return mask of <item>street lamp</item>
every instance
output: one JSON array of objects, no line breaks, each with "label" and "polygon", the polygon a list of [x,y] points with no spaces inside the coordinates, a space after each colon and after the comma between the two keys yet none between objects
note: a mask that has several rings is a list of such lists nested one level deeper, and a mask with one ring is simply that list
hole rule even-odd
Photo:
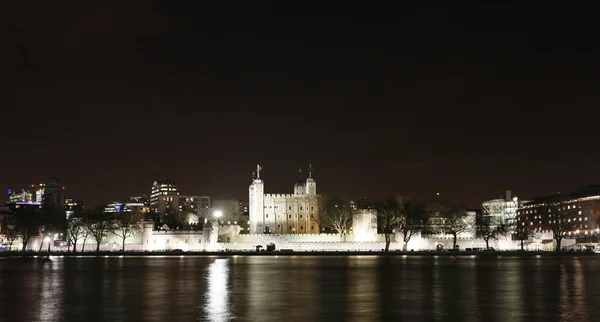
[{"label": "street lamp", "polygon": [[215,210],[213,214],[214,216],[217,220],[218,226],[219,224],[219,218],[223,216],[223,212],[219,210],[216,211]]}]

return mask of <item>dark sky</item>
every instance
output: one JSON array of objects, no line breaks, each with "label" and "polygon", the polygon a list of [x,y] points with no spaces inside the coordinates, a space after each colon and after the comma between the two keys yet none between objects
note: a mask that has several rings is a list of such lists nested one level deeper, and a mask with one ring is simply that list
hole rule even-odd
[{"label": "dark sky", "polygon": [[7,1],[0,4],[1,136],[2,149],[0,186],[17,188],[58,175],[72,194],[90,205],[124,199],[132,194],[148,192],[153,181],[172,175],[183,193],[246,199],[250,176],[257,163],[262,165],[267,193],[291,193],[300,168],[312,163],[320,193],[378,198],[401,193],[422,201],[437,193],[473,207],[509,188],[524,199],[599,182],[599,51],[593,7],[574,6],[575,1],[544,7],[516,4],[431,7],[399,6],[397,1],[332,4],[286,1],[278,5],[262,1],[87,1],[81,2]]}]

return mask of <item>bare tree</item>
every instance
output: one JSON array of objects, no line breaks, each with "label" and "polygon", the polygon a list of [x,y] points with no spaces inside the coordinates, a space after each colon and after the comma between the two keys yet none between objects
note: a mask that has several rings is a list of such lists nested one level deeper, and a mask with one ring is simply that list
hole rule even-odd
[{"label": "bare tree", "polygon": [[15,211],[15,216],[19,237],[21,237],[22,243],[22,251],[25,251],[28,244],[31,238],[40,235],[40,231],[41,223],[38,217],[40,212],[33,208],[28,207],[24,207]]},{"label": "bare tree", "polygon": [[403,234],[403,251],[407,251],[408,244],[412,236],[422,231],[424,227],[426,210],[424,205],[418,205],[414,203],[408,198],[403,198],[400,205],[402,208],[402,214],[398,222],[397,230]]},{"label": "bare tree", "polygon": [[534,230],[527,225],[522,225],[524,226],[518,226],[516,229],[515,235],[515,239],[520,241],[520,246],[522,251],[524,251],[524,242],[530,240],[534,235]]},{"label": "bare tree", "polygon": [[542,225],[551,231],[556,242],[556,246],[555,251],[559,252],[562,248],[561,245],[564,238],[567,233],[572,230],[577,228],[575,218],[571,218],[567,209],[568,209],[566,204],[562,202],[559,202],[551,208],[551,212],[542,216]]},{"label": "bare tree", "polygon": [[3,233],[5,234],[7,242],[8,242],[9,251],[12,250],[12,246],[15,240],[20,236],[17,221],[13,216],[4,219]]},{"label": "bare tree", "polygon": [[86,218],[81,214],[75,214],[69,218],[68,222],[67,231],[67,240],[69,244],[73,245],[72,252],[77,252],[76,247],[79,240],[83,239],[87,233],[87,227]]},{"label": "bare tree", "polygon": [[88,217],[84,217],[83,220],[82,225],[83,223],[83,228],[81,232],[81,236],[80,239],[82,240],[80,252],[84,252],[84,250],[86,243],[87,240],[90,235],[90,226],[92,225],[92,221],[90,221]]},{"label": "bare tree", "polygon": [[385,252],[389,251],[389,246],[391,242],[391,236],[394,232],[395,229],[399,227],[400,223],[404,217],[403,202],[403,198],[393,197],[395,198],[389,198],[386,200],[375,203],[375,207],[377,211],[377,215],[378,227],[385,236]]},{"label": "bare tree", "polygon": [[486,244],[486,250],[489,250],[489,240],[497,240],[499,236],[506,235],[507,231],[506,227],[502,221],[502,220],[494,216],[485,216],[482,221],[481,229],[480,234],[484,240]]},{"label": "bare tree", "polygon": [[125,243],[127,238],[131,237],[135,235],[141,231],[140,221],[139,217],[130,212],[131,213],[121,213],[119,218],[114,221],[113,226],[111,232],[122,240],[122,251],[125,252]]},{"label": "bare tree", "polygon": [[109,214],[97,211],[96,211],[90,215],[88,229],[91,236],[95,239],[96,243],[96,252],[100,252],[100,246],[104,237],[110,232],[113,227],[113,219]]},{"label": "bare tree", "polygon": [[353,216],[355,212],[349,201],[336,197],[323,197],[322,204],[321,218],[315,218],[315,220],[319,226],[329,227],[336,231],[336,233],[340,235],[340,240],[343,240],[343,236],[345,235],[352,224]]},{"label": "bare tree", "polygon": [[474,228],[474,222],[469,218],[468,214],[465,209],[461,206],[456,204],[450,203],[442,203],[439,208],[439,214],[442,220],[442,229],[443,233],[448,234],[453,236],[453,249],[456,249],[458,235],[465,233]]}]

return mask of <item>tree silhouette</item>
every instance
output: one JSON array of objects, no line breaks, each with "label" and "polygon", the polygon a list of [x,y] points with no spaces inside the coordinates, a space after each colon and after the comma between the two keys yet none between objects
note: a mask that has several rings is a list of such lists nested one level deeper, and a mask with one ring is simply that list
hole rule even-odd
[{"label": "tree silhouette", "polygon": [[567,204],[563,202],[557,202],[553,207],[552,212],[542,215],[542,225],[551,231],[556,242],[556,246],[555,251],[559,252],[562,248],[561,245],[564,238],[567,233],[572,230],[576,228],[576,221],[571,218],[567,209]]},{"label": "tree silhouette", "polygon": [[119,213],[119,217],[113,222],[113,226],[111,230],[112,233],[120,238],[122,242],[122,247],[121,249],[124,253],[125,249],[125,243],[128,238],[135,235],[141,231],[140,217],[136,215],[132,212]]},{"label": "tree silhouette", "polygon": [[88,225],[89,224],[87,214],[83,212],[76,212],[70,217],[68,221],[67,232],[67,240],[69,244],[73,246],[72,252],[76,252],[77,244],[79,240],[83,240],[82,251],[85,245],[85,240],[89,234]]},{"label": "tree silhouette", "polygon": [[425,205],[416,204],[407,198],[402,198],[400,206],[402,207],[402,214],[398,223],[397,230],[403,234],[403,251],[407,251],[407,247],[410,240],[412,236],[422,231],[424,227],[426,210]]},{"label": "tree silhouette", "polygon": [[389,251],[389,246],[391,242],[391,236],[394,232],[395,229],[399,227],[400,223],[403,219],[404,214],[403,209],[402,202],[402,198],[397,197],[393,197],[386,200],[375,203],[375,207],[377,214],[378,227],[385,236],[385,247],[384,251]]},{"label": "tree silhouette", "polygon": [[507,232],[506,226],[504,224],[500,219],[494,216],[485,216],[482,220],[481,228],[480,233],[481,236],[484,240],[486,244],[486,250],[489,250],[489,241],[498,239],[498,237],[506,234]]},{"label": "tree silhouette", "polygon": [[102,212],[103,211],[97,209],[90,214],[89,218],[89,223],[88,228],[90,235],[95,239],[96,245],[96,252],[100,252],[100,246],[102,242],[104,237],[112,230],[114,217],[110,214]]},{"label": "tree silhouette", "polygon": [[522,251],[524,251],[524,242],[530,240],[534,235],[534,231],[530,226],[526,225],[521,225],[523,226],[518,226],[515,233],[515,239],[520,241],[520,246]]},{"label": "tree silhouette", "polygon": [[4,218],[3,233],[5,234],[9,249],[10,250],[12,250],[12,246],[15,240],[20,236],[19,231],[19,229],[17,221],[14,217],[15,216],[7,216]]},{"label": "tree silhouette", "polygon": [[465,233],[474,228],[474,222],[470,220],[468,214],[463,206],[453,203],[441,203],[439,209],[439,214],[442,220],[442,232],[453,236],[453,249],[456,249],[458,235]]},{"label": "tree silhouette", "polygon": [[335,230],[342,240],[344,235],[345,235],[352,224],[353,216],[355,211],[349,201],[336,197],[330,197],[324,196],[322,200],[322,207],[321,216],[318,220],[317,223],[321,226],[329,227]]}]

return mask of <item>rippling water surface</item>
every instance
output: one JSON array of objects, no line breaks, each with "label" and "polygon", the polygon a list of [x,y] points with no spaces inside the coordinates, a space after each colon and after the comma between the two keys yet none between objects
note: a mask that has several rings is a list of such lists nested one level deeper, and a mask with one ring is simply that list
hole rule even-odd
[{"label": "rippling water surface", "polygon": [[349,256],[345,257],[264,256],[232,257],[91,258],[55,258],[51,261],[11,259],[0,260],[0,321],[300,321],[546,321],[598,321],[600,314],[600,260],[595,258],[487,259],[458,258]]}]

